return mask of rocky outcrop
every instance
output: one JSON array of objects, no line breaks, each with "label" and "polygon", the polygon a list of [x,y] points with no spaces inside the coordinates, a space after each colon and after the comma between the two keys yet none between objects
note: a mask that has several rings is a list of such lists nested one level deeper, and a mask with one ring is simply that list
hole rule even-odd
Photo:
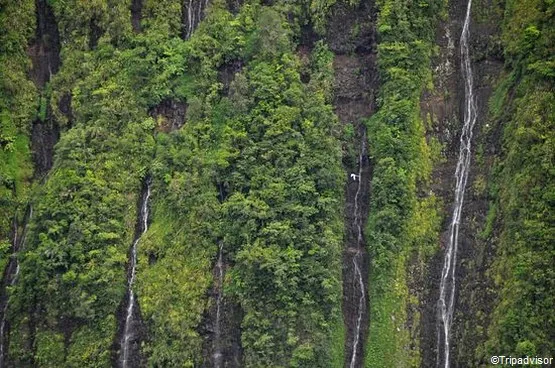
[{"label": "rocky outcrop", "polygon": [[184,125],[187,111],[187,104],[183,101],[171,99],[166,99],[161,102],[150,110],[149,113],[156,121],[157,130],[163,132],[168,132],[176,130],[180,128]]}]

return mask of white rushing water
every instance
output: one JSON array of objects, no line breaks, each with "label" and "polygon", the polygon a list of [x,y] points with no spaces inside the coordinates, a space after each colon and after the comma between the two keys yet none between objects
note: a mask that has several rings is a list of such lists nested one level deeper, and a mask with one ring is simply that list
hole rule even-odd
[{"label": "white rushing water", "polygon": [[[186,4],[187,12],[187,23],[185,33],[185,39],[189,39],[196,28],[202,19],[204,11],[208,5],[208,0],[189,0]],[[198,7],[195,10],[195,4]]]},{"label": "white rushing water", "polygon": [[355,225],[357,229],[357,233],[356,252],[353,257],[354,273],[356,280],[360,289],[360,294],[357,311],[358,309],[357,320],[355,330],[355,334],[352,347],[352,353],[350,363],[350,368],[354,368],[357,361],[358,346],[359,346],[361,334],[362,320],[365,309],[365,301],[366,297],[365,292],[365,286],[360,263],[363,259],[362,255],[363,237],[362,226],[363,228],[361,210],[359,203],[361,197],[362,185],[362,174],[364,158],[366,154],[366,134],[363,133],[361,149],[359,156],[359,168],[358,175],[352,176],[355,181],[358,177],[358,185],[354,200],[354,209]]},{"label": "white rushing water", "polygon": [[218,260],[216,264],[217,282],[216,291],[217,289],[216,306],[216,319],[214,329],[214,352],[213,356],[214,364],[214,368],[221,368],[223,355],[221,351],[221,311],[223,295],[223,282],[224,276],[223,253],[223,241],[219,247]]},{"label": "white rushing water", "polygon": [[[17,253],[24,248],[27,234],[27,226],[32,217],[33,209],[30,204],[28,217],[26,219],[24,225],[21,239],[18,239],[18,233],[17,224],[15,225],[14,238],[12,245],[13,249],[12,259],[15,264],[15,270],[8,284],[11,287],[15,285],[20,272],[20,266],[17,257]],[[9,303],[8,295],[6,295],[5,303],[2,309],[2,318],[0,324],[0,368],[4,367],[4,362],[6,350],[5,347],[5,336],[7,321],[7,315]],[[6,277],[10,277],[9,272],[9,269]]]},{"label": "white rushing water", "polygon": [[132,246],[131,255],[131,272],[128,281],[129,299],[125,321],[123,338],[121,344],[123,356],[122,364],[123,368],[128,367],[130,345],[132,334],[131,325],[133,314],[136,304],[135,296],[133,291],[133,287],[136,276],[137,254],[137,246],[142,236],[148,229],[148,205],[151,193],[150,180],[147,180],[147,189],[141,204],[140,217],[141,221],[140,228],[140,235],[135,240]]},{"label": "white rushing water", "polygon": [[[455,301],[456,273],[459,227],[460,223],[465,191],[471,159],[471,147],[472,131],[477,119],[477,110],[475,98],[473,91],[473,77],[468,45],[470,16],[472,0],[468,0],[465,19],[460,39],[461,67],[465,88],[464,120],[460,140],[459,156],[455,174],[456,184],[453,213],[449,231],[449,239],[445,251],[445,255],[440,284],[440,294],[438,302],[440,323],[438,329],[438,354],[443,346],[443,357],[444,367],[448,368],[450,364],[450,337]],[[438,355],[438,367],[442,363]]]}]

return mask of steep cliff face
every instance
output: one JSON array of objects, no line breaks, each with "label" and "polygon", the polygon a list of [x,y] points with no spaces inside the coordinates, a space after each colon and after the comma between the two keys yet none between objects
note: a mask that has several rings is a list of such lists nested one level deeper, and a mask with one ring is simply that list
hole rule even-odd
[{"label": "steep cliff face", "polygon": [[375,108],[375,96],[377,85],[377,73],[375,65],[375,13],[374,4],[370,2],[363,2],[356,6],[350,6],[344,3],[336,4],[331,10],[326,39],[335,55],[334,60],[335,85],[334,92],[334,108],[346,134],[343,146],[343,165],[346,179],[345,192],[345,237],[343,255],[343,317],[346,331],[345,346],[345,367],[364,367],[364,354],[368,331],[369,311],[368,285],[369,265],[369,252],[364,233],[368,217],[371,174],[368,145],[368,135],[364,120],[370,117]]},{"label": "steep cliff face", "polygon": [[[460,224],[458,250],[455,278],[455,316],[453,320],[452,345],[453,366],[472,366],[474,348],[479,345],[484,336],[479,337],[481,329],[475,324],[488,315],[491,301],[487,296],[488,281],[485,272],[492,256],[487,244],[479,235],[484,226],[489,201],[485,186],[491,166],[493,153],[499,143],[494,140],[484,144],[481,132],[489,118],[488,102],[503,65],[498,41],[500,33],[500,9],[494,4],[474,2],[472,6],[470,28],[470,51],[477,108],[477,122],[474,128],[471,144],[472,153]],[[440,46],[440,52],[434,63],[434,90],[424,94],[422,101],[423,113],[432,128],[432,134],[442,146],[442,161],[435,167],[433,175],[433,189],[443,201],[443,219],[439,244],[440,251],[431,259],[424,290],[426,301],[423,305],[422,344],[423,366],[433,366],[440,357],[441,350],[438,346],[438,329],[440,325],[437,302],[445,248],[449,240],[449,228],[452,216],[455,176],[463,117],[464,89],[461,69],[460,38],[467,2],[450,2],[448,16],[440,25],[436,41]]]},{"label": "steep cliff face", "polygon": [[187,0],[59,1],[36,0],[0,7],[0,67],[10,71],[0,78],[0,263],[3,273],[0,294],[0,367],[52,366],[277,367],[461,367],[486,365],[490,354],[546,354],[553,346],[552,288],[553,225],[553,3],[537,1],[431,0],[417,2],[396,0],[226,1]]},{"label": "steep cliff face", "polygon": [[[524,355],[545,350],[545,345],[532,337],[529,332],[512,330],[509,339],[498,326],[509,326],[515,319],[515,308],[509,313],[512,304],[504,293],[508,290],[525,295],[531,281],[508,271],[511,276],[500,276],[512,261],[522,256],[514,253],[514,243],[506,234],[515,224],[511,211],[505,210],[513,205],[499,193],[511,192],[507,185],[512,186],[501,173],[507,169],[521,177],[529,175],[532,161],[515,163],[509,160],[513,140],[519,141],[516,135],[510,135],[514,126],[526,127],[532,131],[542,130],[548,115],[537,114],[530,110],[522,116],[514,115],[519,99],[514,97],[515,91],[519,91],[521,99],[534,94],[531,90],[516,86],[530,78],[534,79],[542,91],[547,82],[545,73],[535,73],[531,67],[525,74],[521,74],[524,69],[545,52],[542,41],[531,51],[522,40],[530,29],[544,29],[545,15],[551,13],[548,6],[535,3],[522,4],[475,1],[472,6],[470,29],[470,50],[475,86],[478,118],[472,142],[471,164],[460,225],[459,256],[456,275],[455,311],[452,330],[452,366],[462,367],[487,365],[491,355],[507,354]],[[458,131],[462,117],[461,95],[464,91],[461,85],[460,61],[457,56],[459,38],[453,36],[460,32],[463,4],[451,2],[449,16],[440,28],[436,42],[442,47],[434,66],[435,76],[434,91],[425,93],[421,105],[434,126],[435,135],[443,145],[443,162],[437,165],[433,175],[434,189],[442,198],[444,204],[441,246],[445,244],[452,203],[452,185],[458,135],[452,133]],[[424,288],[425,298],[421,336],[424,366],[433,366],[438,359],[437,336],[433,330],[437,325],[437,287],[441,273],[442,252],[438,252],[430,262]],[[522,301],[521,306],[528,314],[526,319],[519,319],[524,327],[539,321],[549,326],[552,321],[526,306],[528,301]],[[549,231],[538,230],[533,237],[541,244],[549,238]],[[551,192],[543,176],[535,178],[535,185],[546,192]],[[519,196],[521,204],[528,203],[524,208],[531,208],[536,199],[532,196]],[[550,285],[549,277],[541,277],[535,280],[535,285]],[[538,95],[538,105],[546,101],[547,96],[541,91]],[[525,157],[533,144],[520,146]],[[551,305],[552,298],[540,298],[545,305]],[[547,141],[540,139],[534,142],[540,148]],[[539,247],[537,252],[545,255],[546,249]],[[542,263],[539,258],[526,264]],[[536,116],[536,124],[530,121],[531,116]],[[516,20],[517,16],[525,20],[523,24]],[[525,254],[529,251],[525,246],[520,254]],[[519,46],[509,41],[519,39]],[[522,211],[534,217],[527,209]],[[505,291],[498,292],[501,284]]]},{"label": "steep cliff face", "polygon": [[30,77],[41,92],[41,96],[38,117],[33,123],[31,135],[31,147],[35,164],[35,177],[43,178],[53,165],[54,146],[59,138],[59,129],[57,121],[53,118],[49,100],[51,92],[51,87],[47,85],[60,68],[60,43],[57,23],[52,10],[46,1],[37,0],[35,4],[36,12],[36,25],[35,38],[27,51],[33,66],[30,72]]}]

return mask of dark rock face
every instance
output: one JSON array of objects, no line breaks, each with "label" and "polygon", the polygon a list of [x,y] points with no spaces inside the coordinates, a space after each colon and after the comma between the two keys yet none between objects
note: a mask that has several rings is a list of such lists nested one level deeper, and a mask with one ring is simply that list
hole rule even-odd
[{"label": "dark rock face", "polygon": [[[478,0],[473,3],[470,28],[472,68],[474,77],[474,90],[478,107],[478,116],[473,135],[471,165],[464,200],[459,233],[455,314],[452,326],[451,353],[453,367],[473,366],[474,348],[480,344],[480,337],[475,332],[479,325],[477,314],[488,313],[488,296],[484,294],[486,278],[484,273],[488,250],[484,249],[485,244],[478,236],[487,213],[488,199],[484,193],[478,193],[474,187],[475,181],[489,170],[487,156],[485,166],[478,165],[476,158],[478,145],[482,140],[481,130],[488,117],[488,101],[492,91],[492,82],[498,75],[502,67],[497,48],[492,46],[492,37],[500,31],[492,25],[502,23],[489,20],[488,25],[475,19],[477,12],[484,7],[493,5]],[[435,91],[424,93],[421,100],[422,119],[428,119],[432,127],[430,137],[435,137],[443,145],[442,156],[444,160],[433,169],[432,190],[444,202],[442,232],[438,241],[438,252],[430,261],[427,268],[419,275],[414,287],[421,301],[420,346],[423,367],[435,367],[438,355],[437,346],[437,335],[439,326],[437,301],[444,255],[443,248],[447,240],[452,215],[455,184],[455,172],[460,142],[460,132],[463,120],[464,88],[460,67],[460,37],[467,4],[465,0],[460,0],[450,3],[449,20],[440,23],[437,31],[436,44],[440,46],[439,56],[433,61]],[[488,152],[492,143],[485,143]],[[466,332],[473,330],[472,337]]]},{"label": "dark rock face", "polygon": [[184,125],[186,116],[187,107],[187,103],[177,100],[169,99],[163,101],[159,104],[150,110],[149,114],[157,121],[157,130],[164,132],[168,132],[176,130],[180,128]]},{"label": "dark rock face", "polygon": [[54,147],[58,140],[60,135],[57,123],[53,119],[49,119],[46,121],[34,120],[31,133],[31,148],[35,165],[35,178],[43,178],[51,168],[53,164]]},{"label": "dark rock face", "polygon": [[69,129],[73,123],[72,102],[72,95],[68,92],[63,95],[60,99],[58,103],[58,108],[61,114],[63,114],[67,120],[67,125]]},{"label": "dark rock face", "polygon": [[237,14],[239,11],[243,3],[243,0],[226,0],[227,5],[230,12],[234,14]]},{"label": "dark rock face", "polygon": [[231,61],[221,66],[218,72],[218,80],[224,85],[220,93],[225,96],[228,95],[230,86],[234,79],[236,74],[241,72],[243,68],[243,62],[240,60],[234,60],[236,61]]},{"label": "dark rock face", "polygon": [[43,88],[45,85],[58,70],[60,66],[60,56],[59,58],[60,47],[59,34],[56,20],[52,11],[46,0],[36,0],[36,17],[37,21],[35,38],[32,42],[28,49],[28,53],[33,65],[30,73],[30,77],[39,88]]},{"label": "dark rock face", "polygon": [[[30,45],[27,52],[32,62],[32,68],[30,72],[30,77],[39,89],[43,89],[60,67],[60,45],[59,34],[56,20],[52,11],[46,0],[36,0],[36,31],[35,38]],[[57,122],[52,119],[52,115],[47,93],[43,91],[42,106],[38,109],[44,109],[44,115],[33,122],[31,133],[31,146],[35,167],[35,177],[40,178],[45,176],[52,166],[54,146],[58,140],[59,136],[59,130]]]},{"label": "dark rock face", "polygon": [[326,40],[331,50],[336,54],[350,54],[354,53],[361,54],[368,54],[375,53],[376,49],[375,32],[375,26],[376,12],[373,1],[361,1],[359,6],[355,8],[349,6],[343,2],[336,4],[333,8],[332,14],[328,20],[328,31],[326,36]]},{"label": "dark rock face", "polygon": [[345,144],[343,162],[346,174],[345,197],[345,243],[343,257],[343,314],[346,331],[345,350],[345,367],[363,367],[364,349],[368,332],[369,317],[368,312],[369,302],[368,297],[369,259],[363,233],[368,216],[370,196],[371,164],[368,155],[366,129],[363,120],[371,115],[375,110],[374,102],[377,89],[377,73],[375,63],[376,52],[374,38],[375,10],[372,2],[361,2],[360,6],[354,8],[342,3],[335,4],[328,22],[328,31],[326,38],[330,48],[336,55],[334,61],[335,81],[333,106],[340,122],[353,128],[353,137]]},{"label": "dark rock face", "polygon": [[99,20],[95,17],[97,16],[93,16],[90,20],[89,25],[89,43],[88,45],[91,50],[95,49],[101,36],[102,36],[103,32],[102,28],[100,27]]},{"label": "dark rock face", "polygon": [[131,5],[131,22],[133,30],[136,34],[141,32],[141,20],[142,14],[143,0],[132,0]]},{"label": "dark rock face", "polygon": [[241,333],[241,322],[243,319],[243,313],[240,305],[224,293],[224,284],[225,274],[230,267],[230,263],[225,254],[225,250],[222,248],[215,263],[213,270],[214,284],[209,293],[210,300],[213,301],[210,307],[205,313],[201,327],[201,335],[205,337],[203,344],[203,354],[204,360],[201,366],[203,368],[238,368],[243,366],[242,358]]}]

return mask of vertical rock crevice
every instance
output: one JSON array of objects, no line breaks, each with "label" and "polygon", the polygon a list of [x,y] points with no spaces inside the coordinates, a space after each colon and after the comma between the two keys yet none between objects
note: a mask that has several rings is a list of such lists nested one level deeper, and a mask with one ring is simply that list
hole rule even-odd
[{"label": "vertical rock crevice", "polygon": [[213,286],[209,293],[209,296],[212,302],[210,307],[205,314],[201,333],[205,338],[203,349],[203,354],[204,358],[202,368],[238,368],[243,366],[242,361],[241,332],[241,322],[243,318],[243,314],[239,305],[225,293],[225,275],[232,266],[227,256],[223,242],[220,242],[218,249],[217,258],[213,268]]},{"label": "vertical rock crevice", "polygon": [[52,110],[49,104],[50,90],[49,83],[60,67],[60,38],[56,20],[53,11],[46,0],[36,0],[36,30],[35,37],[28,49],[28,54],[32,62],[32,67],[29,74],[30,79],[34,82],[41,94],[39,110],[36,119],[32,122],[31,137],[31,148],[35,165],[35,178],[43,178],[52,167],[53,161],[54,146],[59,138],[59,127],[52,115]]},{"label": "vertical rock crevice", "polygon": [[376,52],[375,31],[375,12],[373,3],[363,2],[355,8],[341,2],[333,6],[330,16],[326,38],[331,50],[335,55],[334,62],[335,80],[333,107],[346,133],[343,150],[343,164],[346,176],[345,193],[345,233],[343,257],[343,315],[346,333],[345,346],[345,367],[356,368],[363,366],[364,350],[368,333],[369,311],[368,287],[369,271],[369,257],[364,232],[368,216],[370,196],[370,185],[372,173],[368,152],[368,139],[364,120],[373,114],[375,107],[374,103],[377,83],[377,73],[375,63]]}]

